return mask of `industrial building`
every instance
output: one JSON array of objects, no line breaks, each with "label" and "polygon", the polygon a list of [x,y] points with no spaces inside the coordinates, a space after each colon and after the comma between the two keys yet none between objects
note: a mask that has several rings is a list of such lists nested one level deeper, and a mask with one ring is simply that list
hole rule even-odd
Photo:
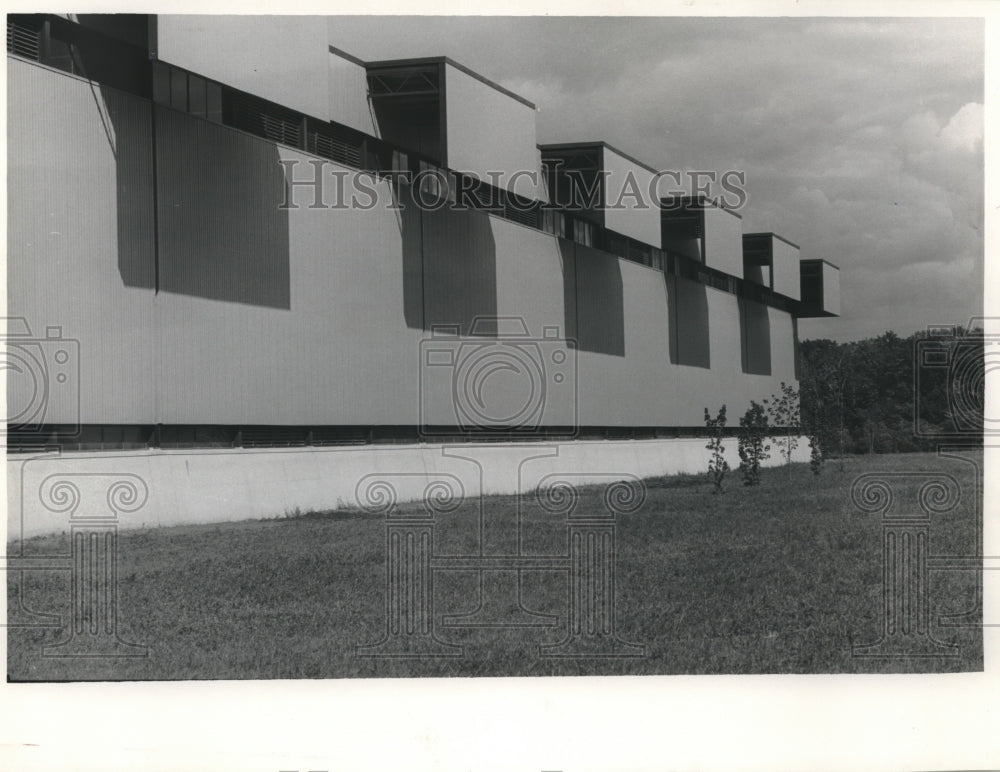
[{"label": "industrial building", "polygon": [[661,438],[683,436],[703,426],[703,409],[728,405],[731,416],[796,379],[796,320],[839,313],[839,271],[825,260],[800,258],[799,247],[774,233],[744,233],[740,215],[700,196],[677,197],[644,206],[622,193],[627,179],[647,188],[657,171],[604,142],[537,145],[535,105],[446,57],[364,62],[328,44],[325,24],[306,17],[13,15],[8,17],[8,335],[8,444],[12,449],[54,445],[66,450],[335,445],[477,438]]}]

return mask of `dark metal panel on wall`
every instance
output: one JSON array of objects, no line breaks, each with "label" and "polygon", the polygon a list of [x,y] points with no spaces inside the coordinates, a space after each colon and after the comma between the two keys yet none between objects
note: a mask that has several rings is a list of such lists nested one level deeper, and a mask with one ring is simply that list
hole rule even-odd
[{"label": "dark metal panel on wall", "polygon": [[275,144],[217,124],[156,105],[157,196],[159,264],[159,286],[162,291],[274,308],[290,309],[289,244],[288,211],[281,208],[286,192],[285,173]]},{"label": "dark metal panel on wall", "polygon": [[771,353],[771,330],[768,306],[745,298],[739,298],[742,366],[745,373],[759,375],[771,375],[772,370]]},{"label": "dark metal panel on wall", "polygon": [[618,257],[581,245],[576,245],[575,259],[576,315],[576,336],[580,350],[606,354],[625,357],[625,302],[620,261]]},{"label": "dark metal panel on wall", "polygon": [[151,105],[145,100],[141,100],[111,89],[103,89],[102,94],[115,139],[116,193],[119,273],[125,286],[149,289],[156,287],[156,233],[152,123]]},{"label": "dark metal panel on wall", "polygon": [[438,118],[440,130],[440,144],[439,153],[441,166],[445,168],[451,168],[449,156],[448,111],[448,90],[447,67],[445,61],[440,61],[437,66],[438,78],[441,85],[441,95],[439,101],[439,109]]},{"label": "dark metal panel on wall", "polygon": [[471,210],[461,210],[446,206],[435,211],[424,207],[422,214],[424,321],[427,330],[442,325],[455,327],[463,334],[469,334],[475,318],[497,316],[496,246],[490,215]]},{"label": "dark metal panel on wall", "polygon": [[704,284],[675,276],[675,281],[668,285],[668,292],[672,287],[673,293],[670,302],[674,309],[672,320],[676,326],[672,333],[676,342],[675,357],[675,364],[711,369],[713,365],[710,342],[711,338],[710,331],[711,324],[709,311],[708,290]]},{"label": "dark metal panel on wall", "polygon": [[564,328],[566,337],[573,340],[575,345],[579,346],[578,333],[577,298],[577,288],[576,277],[577,273],[576,244],[568,239],[556,238],[560,255],[560,263],[563,281],[563,290]]}]

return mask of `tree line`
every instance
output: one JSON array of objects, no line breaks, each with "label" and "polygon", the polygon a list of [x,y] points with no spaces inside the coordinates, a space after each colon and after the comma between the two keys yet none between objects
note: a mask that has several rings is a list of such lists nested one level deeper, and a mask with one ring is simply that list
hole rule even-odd
[{"label": "tree line", "polygon": [[980,328],[943,328],[921,331],[904,338],[890,331],[873,338],[845,343],[824,339],[802,341],[799,350],[799,380],[802,427],[806,433],[817,436],[824,455],[933,451],[942,440],[982,441],[982,431],[987,340]]}]

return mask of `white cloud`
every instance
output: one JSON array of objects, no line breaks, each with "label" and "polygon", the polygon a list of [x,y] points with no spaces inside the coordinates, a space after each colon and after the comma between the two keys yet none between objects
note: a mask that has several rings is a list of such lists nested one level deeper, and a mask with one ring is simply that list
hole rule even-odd
[{"label": "white cloud", "polygon": [[978,103],[967,103],[956,112],[942,130],[940,135],[947,148],[972,153],[982,146],[983,136],[984,114],[983,105]]}]

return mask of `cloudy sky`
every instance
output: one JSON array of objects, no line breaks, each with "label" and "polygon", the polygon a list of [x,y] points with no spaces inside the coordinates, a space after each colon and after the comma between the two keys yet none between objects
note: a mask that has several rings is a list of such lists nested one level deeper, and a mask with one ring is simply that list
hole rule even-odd
[{"label": "cloudy sky", "polygon": [[803,320],[801,337],[862,338],[891,329],[904,336],[929,324],[963,323],[982,313],[984,24],[978,19],[777,19],[671,18],[331,17],[329,42],[365,60],[447,55],[537,104],[539,143],[604,140],[659,169],[745,171],[749,198],[742,210],[745,232],[775,231],[801,246],[803,256],[823,258],[842,268],[842,319]]}]

